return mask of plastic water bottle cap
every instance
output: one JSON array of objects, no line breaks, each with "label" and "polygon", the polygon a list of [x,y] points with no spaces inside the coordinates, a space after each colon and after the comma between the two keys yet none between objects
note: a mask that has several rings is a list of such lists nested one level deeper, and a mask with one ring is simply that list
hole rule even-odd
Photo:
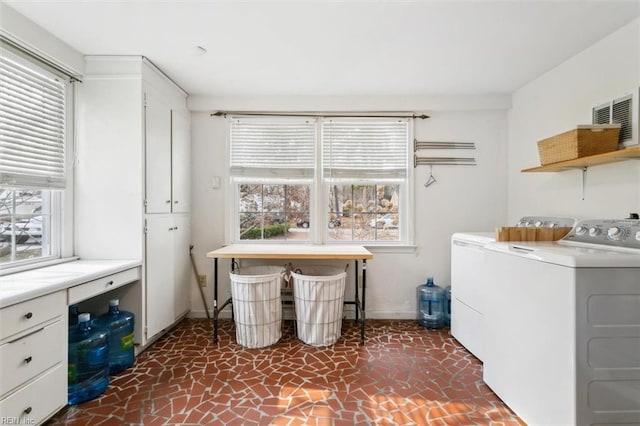
[{"label": "plastic water bottle cap", "polygon": [[113,299],[109,301],[109,306],[119,306],[119,299]]},{"label": "plastic water bottle cap", "polygon": [[80,313],[78,317],[78,321],[79,323],[83,322],[87,322],[90,321],[90,313]]}]

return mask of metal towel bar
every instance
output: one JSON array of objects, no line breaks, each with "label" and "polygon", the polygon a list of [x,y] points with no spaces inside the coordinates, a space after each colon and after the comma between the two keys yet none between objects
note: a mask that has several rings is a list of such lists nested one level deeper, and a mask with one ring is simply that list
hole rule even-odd
[{"label": "metal towel bar", "polygon": [[414,138],[414,152],[425,149],[475,149],[475,144],[471,142],[459,142],[425,141],[419,141]]},{"label": "metal towel bar", "polygon": [[475,158],[471,157],[419,157],[416,155],[414,155],[414,168],[421,165],[461,165],[476,166]]},{"label": "metal towel bar", "polygon": [[453,142],[431,141],[419,141],[414,138],[414,168],[420,165],[467,165],[476,166],[475,158],[471,157],[419,157],[415,152],[422,150],[449,149],[453,150],[462,149],[475,149],[475,144],[471,142]]}]

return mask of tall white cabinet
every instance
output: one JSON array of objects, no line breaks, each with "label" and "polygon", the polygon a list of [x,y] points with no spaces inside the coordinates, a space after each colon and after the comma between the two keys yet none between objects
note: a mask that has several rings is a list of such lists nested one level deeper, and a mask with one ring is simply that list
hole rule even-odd
[{"label": "tall white cabinet", "polygon": [[75,211],[75,253],[84,259],[139,259],[143,261],[143,271],[137,304],[132,309],[136,315],[136,343],[145,346],[188,312],[191,276],[189,266],[190,226],[190,116],[186,106],[186,94],[146,58],[137,56],[87,56],[86,72],[78,94],[78,120],[75,173],[76,190]]}]

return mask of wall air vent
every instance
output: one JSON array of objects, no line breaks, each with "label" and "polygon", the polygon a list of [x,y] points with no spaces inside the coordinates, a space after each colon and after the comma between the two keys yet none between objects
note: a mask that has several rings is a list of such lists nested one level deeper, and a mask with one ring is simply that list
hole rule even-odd
[{"label": "wall air vent", "polygon": [[632,138],[632,96],[630,95],[623,98],[617,99],[612,102],[612,111],[611,115],[612,119],[612,123],[617,123],[621,124],[620,142],[630,141]]},{"label": "wall air vent", "polygon": [[617,123],[621,124],[620,139],[619,137],[620,148],[627,146],[638,144],[638,123],[640,118],[639,97],[640,88],[623,96],[598,105],[592,108],[592,124],[604,124]]},{"label": "wall air vent", "polygon": [[611,108],[610,104],[604,104],[593,108],[592,120],[592,124],[610,124],[611,112]]}]

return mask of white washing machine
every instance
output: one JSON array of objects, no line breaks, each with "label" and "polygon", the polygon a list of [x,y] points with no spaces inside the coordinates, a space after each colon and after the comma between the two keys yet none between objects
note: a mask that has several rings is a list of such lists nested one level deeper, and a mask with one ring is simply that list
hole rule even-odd
[{"label": "white washing machine", "polygon": [[[485,310],[484,295],[487,283],[491,278],[491,271],[487,269],[484,251],[486,245],[495,241],[495,232],[454,233],[451,242],[451,288],[452,292],[451,309],[452,313],[451,324],[451,333],[461,344],[483,362],[484,354],[484,316]],[[527,216],[522,218],[517,222],[516,226],[533,227],[573,227],[577,219],[572,218],[547,217],[539,216]]]},{"label": "white washing machine", "polygon": [[499,397],[529,425],[567,425],[640,424],[640,220],[581,220],[565,238],[555,243],[492,243],[486,246],[487,267],[493,271],[492,279],[487,283],[483,379]]}]

